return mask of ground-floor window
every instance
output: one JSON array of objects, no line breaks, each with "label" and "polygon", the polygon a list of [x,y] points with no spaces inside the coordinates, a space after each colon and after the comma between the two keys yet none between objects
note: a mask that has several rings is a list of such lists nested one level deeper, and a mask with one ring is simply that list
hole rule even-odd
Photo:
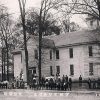
[{"label": "ground-floor window", "polygon": [[35,59],[38,59],[38,50],[34,50],[35,54]]},{"label": "ground-floor window", "polygon": [[50,67],[50,74],[52,77],[53,74],[53,70],[51,65]]},{"label": "ground-floor window", "polygon": [[31,73],[36,74],[36,67],[33,67],[32,71],[34,71]]},{"label": "ground-floor window", "polygon": [[28,76],[30,83],[32,80],[32,76],[33,78],[32,74],[32,70],[30,68],[28,71]]},{"label": "ground-floor window", "polygon": [[36,74],[36,67],[33,67],[29,69],[29,76],[32,77]]},{"label": "ground-floor window", "polygon": [[56,73],[59,74],[60,74],[60,66],[56,66]]},{"label": "ground-floor window", "polygon": [[93,63],[89,63],[89,75],[93,75]]},{"label": "ground-floor window", "polygon": [[74,75],[74,65],[72,63],[70,66],[70,75]]}]

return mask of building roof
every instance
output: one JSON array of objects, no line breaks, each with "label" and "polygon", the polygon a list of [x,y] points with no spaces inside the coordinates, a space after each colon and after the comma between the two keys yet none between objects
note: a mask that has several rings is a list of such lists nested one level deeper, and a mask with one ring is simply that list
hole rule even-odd
[{"label": "building roof", "polygon": [[12,54],[16,54],[14,55],[19,54],[21,53],[21,49],[17,48],[13,50],[12,53]]},{"label": "building roof", "polygon": [[[42,47],[47,48],[54,48],[55,46],[54,41],[50,39],[46,38],[42,38]],[[39,38],[40,37],[31,35],[27,38],[27,42],[30,38],[34,40],[35,40],[37,47],[39,44]],[[21,44],[17,47],[19,48],[23,48],[24,44],[25,43]]]},{"label": "building roof", "polygon": [[[42,47],[50,48],[61,47],[68,46],[77,45],[91,43],[100,42],[100,30],[83,30],[81,31],[69,32],[65,34],[56,35],[48,36],[44,36],[42,39]],[[36,41],[36,44],[38,47],[39,43],[39,37],[35,36],[31,36],[33,35],[29,36],[27,40],[28,42],[28,39],[32,38],[32,39]],[[17,50],[13,52],[18,53],[21,52],[19,51],[21,50]],[[23,48],[23,44],[22,43],[19,47],[19,48]]]},{"label": "building roof", "polygon": [[[50,48],[54,48],[55,46],[54,41],[50,39],[46,38],[42,38],[42,47]],[[34,37],[34,36],[32,37],[36,40],[37,44],[38,46],[39,44],[39,37]]]},{"label": "building roof", "polygon": [[71,32],[64,34],[53,36],[49,36],[45,37],[47,38],[54,41],[55,45],[55,47],[68,46],[78,44],[88,43],[93,42],[97,42],[98,41],[99,43],[100,39],[100,31],[96,30],[85,30],[83,31],[79,31]]}]

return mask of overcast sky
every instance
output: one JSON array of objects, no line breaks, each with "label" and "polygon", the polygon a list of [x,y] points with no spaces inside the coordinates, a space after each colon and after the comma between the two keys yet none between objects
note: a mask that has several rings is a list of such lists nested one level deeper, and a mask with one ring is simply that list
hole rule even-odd
[{"label": "overcast sky", "polygon": [[[3,4],[8,7],[9,11],[9,13],[13,14],[14,18],[17,18],[18,17],[20,13],[19,12],[19,7],[18,0],[0,0],[0,4]],[[32,7],[39,7],[40,5],[41,0],[25,0],[27,1],[26,4],[26,9]],[[75,15],[72,19],[72,21],[74,21],[80,25],[86,27],[86,25],[81,18],[77,15]]]},{"label": "overcast sky", "polygon": [[[12,16],[17,17],[15,16],[19,15],[19,7],[18,0],[0,0],[0,4],[3,4],[8,7],[9,11],[9,13],[15,14]],[[39,7],[40,5],[41,0],[25,0],[27,1],[26,4],[26,9],[30,7]]]}]

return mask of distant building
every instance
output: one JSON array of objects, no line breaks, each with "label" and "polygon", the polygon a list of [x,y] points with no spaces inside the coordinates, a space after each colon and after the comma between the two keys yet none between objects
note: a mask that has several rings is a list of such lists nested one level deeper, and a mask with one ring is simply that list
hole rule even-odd
[{"label": "distant building", "polygon": [[92,30],[95,29],[100,28],[100,21],[99,20],[92,17],[93,16],[88,15],[87,19],[86,17],[86,22],[90,30],[91,28]]},{"label": "distant building", "polygon": [[[96,78],[100,77],[100,41],[99,43],[100,37],[97,30],[91,30],[90,31],[86,31],[72,32],[55,36],[53,36],[43,37],[42,42],[42,66],[41,70],[42,72],[42,76],[46,76],[45,77],[54,75],[55,77],[59,74],[62,78],[63,75],[68,75],[68,76],[73,78],[74,79],[78,79],[80,75],[84,78],[82,79],[92,78]],[[30,79],[35,75],[39,76],[38,75],[38,43],[38,37],[30,36],[27,41],[27,45],[29,58],[29,73]],[[23,78],[26,82],[26,76],[25,61],[24,50],[20,48],[13,51],[14,59],[14,76],[19,78],[21,77],[21,73],[23,73]]]}]

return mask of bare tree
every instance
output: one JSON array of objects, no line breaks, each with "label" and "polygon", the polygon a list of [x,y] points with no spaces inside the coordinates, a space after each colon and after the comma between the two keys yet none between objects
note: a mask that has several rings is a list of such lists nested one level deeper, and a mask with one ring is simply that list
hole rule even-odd
[{"label": "bare tree", "polygon": [[[29,34],[36,35],[38,36],[39,34],[38,35],[39,31],[39,18],[40,18],[39,14],[39,10],[38,9],[36,10],[35,8],[31,8],[31,9],[27,11],[26,16],[26,29]],[[44,37],[45,36],[47,35],[58,34],[56,35],[60,34],[60,29],[59,25],[57,25],[58,22],[57,21],[53,16],[53,14],[49,12],[50,13],[47,13],[45,20],[44,24],[43,22],[42,25],[42,29]],[[42,17],[41,19],[43,19]]]},{"label": "bare tree", "polygon": [[[7,79],[9,82],[9,64],[10,54],[10,50],[12,43],[12,32],[13,34],[12,27],[12,21],[10,17],[12,17],[8,14],[7,9],[7,8],[3,6],[0,10],[1,14],[0,12],[0,33],[2,48],[2,74],[4,70],[4,75],[5,73],[5,66],[7,66]],[[3,78],[3,75],[2,76]]]},{"label": "bare tree", "polygon": [[[32,8],[30,9],[26,12],[26,27],[27,37],[30,35],[38,36],[39,34],[39,20],[40,16],[39,15],[39,10],[41,9]],[[42,25],[43,29],[42,27],[43,35],[44,36],[55,34],[59,35],[60,33],[60,26],[59,26],[57,21],[53,16],[53,14],[49,12],[46,16],[46,19],[43,25],[43,22]],[[17,20],[16,26],[15,24],[15,28],[16,32],[15,31],[16,34],[14,35],[20,35],[18,36],[22,35],[22,24],[20,20],[20,17],[18,22]]]},{"label": "bare tree", "polygon": [[27,84],[28,82],[28,57],[27,44],[26,36],[26,32],[25,19],[25,8],[26,0],[18,0],[19,4],[19,5],[21,16],[22,25],[23,29],[24,43],[25,57],[26,68],[27,80]]},{"label": "bare tree", "polygon": [[42,46],[42,42],[43,30],[44,24],[45,26],[46,17],[51,9],[57,7],[55,6],[59,5],[62,0],[51,0],[53,1],[49,0],[42,0],[41,3],[41,5],[39,13],[39,63],[38,67],[39,71],[39,83],[41,79],[41,58],[42,50],[41,52]]},{"label": "bare tree", "polygon": [[62,3],[62,6],[64,6],[70,9],[69,12],[71,12],[73,14],[86,14],[91,16],[92,18],[100,20],[100,0],[70,0],[68,3],[67,0],[64,0],[66,1]]}]

